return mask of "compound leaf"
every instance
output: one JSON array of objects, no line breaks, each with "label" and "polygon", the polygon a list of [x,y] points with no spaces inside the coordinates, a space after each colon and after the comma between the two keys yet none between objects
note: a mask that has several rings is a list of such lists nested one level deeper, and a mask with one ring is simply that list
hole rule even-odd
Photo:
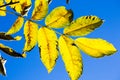
[{"label": "compound leaf", "polygon": [[6,34],[6,35],[10,35],[15,33],[19,31],[22,27],[24,22],[24,18],[20,17],[18,17],[14,24],[12,26],[8,31]]},{"label": "compound leaf", "polygon": [[30,21],[26,21],[25,25],[24,26],[24,34],[26,42],[25,43],[24,47],[23,52],[28,52],[29,51],[36,45],[37,41],[38,28],[38,24],[34,23]]},{"label": "compound leaf", "polygon": [[61,7],[58,7],[51,11],[51,13],[47,16],[45,20],[45,24],[49,27],[54,28],[61,28],[66,26],[70,24],[69,23],[73,20],[72,19],[73,14],[71,10],[67,10],[64,6],[59,6]]},{"label": "compound leaf", "polygon": [[46,0],[35,0],[35,5],[34,9],[32,13],[32,20],[39,20],[43,19],[46,15],[48,11],[48,1]]},{"label": "compound leaf", "polygon": [[47,69],[48,71],[48,73],[50,73],[55,65],[56,61],[57,57],[58,58],[57,43],[57,38],[56,33],[52,30],[45,27],[43,27],[39,29],[38,38],[38,44],[40,51],[40,56],[43,63]]},{"label": "compound leaf", "polygon": [[64,34],[66,34],[72,36],[84,36],[88,34],[94,30],[95,29],[99,27],[103,22],[103,20],[102,20],[96,16],[83,16],[79,18],[71,23],[72,24],[64,29]]},{"label": "compound leaf", "polygon": [[66,69],[71,79],[72,80],[79,80],[77,79],[81,76],[82,72],[82,67],[83,69],[82,64],[82,60],[79,50],[75,44],[74,45],[73,40],[68,37],[67,37],[63,35],[59,38],[59,43],[60,53],[64,62]]},{"label": "compound leaf", "polygon": [[83,38],[78,38],[75,40],[76,46],[77,44],[79,48],[87,54],[93,57],[97,58],[105,56],[107,56],[111,55],[117,51],[114,46],[110,43],[104,40],[99,38],[97,39]]}]

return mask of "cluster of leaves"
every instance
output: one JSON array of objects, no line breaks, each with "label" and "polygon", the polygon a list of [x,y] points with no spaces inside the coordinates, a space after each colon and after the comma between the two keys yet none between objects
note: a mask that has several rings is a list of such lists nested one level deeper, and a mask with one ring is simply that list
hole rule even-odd
[{"label": "cluster of leaves", "polygon": [[[60,54],[65,65],[65,67],[71,80],[77,80],[81,76],[83,69],[82,58],[79,49],[81,50],[90,56],[93,57],[97,58],[110,55],[116,52],[116,50],[113,45],[105,40],[99,38],[95,39],[91,38],[87,38],[83,37],[95,30],[96,28],[100,27],[103,22],[103,20],[96,16],[83,16],[75,20],[73,20],[73,14],[72,10],[69,10],[64,7],[65,6],[60,6],[56,8],[55,8],[47,15],[50,0],[35,0],[35,4],[34,9],[32,13],[31,19],[30,19],[25,22],[24,21],[24,16],[27,16],[28,9],[29,9],[31,5],[32,5],[31,0],[6,0],[7,5],[8,4],[13,3],[17,3],[9,6],[15,10],[16,12],[20,14],[15,22],[11,28],[5,33],[1,33],[0,36],[0,39],[5,39],[4,37],[9,38],[7,37],[13,34],[14,34],[19,31],[22,27],[24,24],[24,30],[25,44],[22,52],[24,52],[22,54],[18,55],[13,51],[11,51],[12,49],[3,45],[4,44],[0,44],[0,50],[1,50],[9,54],[9,56],[11,52],[11,56],[20,57],[25,57],[26,52],[28,52],[32,50],[37,43],[39,48],[41,61],[42,61],[48,71],[48,73],[50,73],[54,67],[57,59],[60,52]],[[36,21],[43,20],[41,19],[45,18],[45,25],[43,26],[39,24],[36,23]],[[3,8],[0,8],[1,15],[5,15],[7,10],[6,11],[5,7],[1,7]],[[63,28],[63,34],[56,31],[52,28],[60,29],[58,28]],[[80,37],[76,39],[72,39],[71,36],[75,36]],[[0,60],[1,62],[0,63],[2,63],[3,58],[1,56]],[[56,34],[57,33],[61,36],[58,38]],[[16,40],[16,36],[15,38],[12,38],[12,40]],[[0,71],[0,74],[1,72],[4,76],[4,73]],[[0,6],[2,1],[2,0],[0,2]],[[19,37],[17,37],[17,41]],[[0,67],[2,66],[4,65],[0,65]],[[4,3],[3,1],[2,6]],[[2,36],[1,36],[2,34],[4,35]],[[66,0],[68,1],[70,0]]]}]

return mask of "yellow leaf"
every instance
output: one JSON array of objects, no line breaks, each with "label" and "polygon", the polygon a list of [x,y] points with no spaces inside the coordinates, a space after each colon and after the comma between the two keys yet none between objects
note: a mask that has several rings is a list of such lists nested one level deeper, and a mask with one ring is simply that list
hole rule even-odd
[{"label": "yellow leaf", "polygon": [[5,59],[0,55],[0,74],[4,75],[5,77],[6,75],[6,71],[5,64],[7,60]]},{"label": "yellow leaf", "polygon": [[48,11],[48,1],[46,0],[35,0],[35,5],[32,15],[32,20],[39,20],[43,19],[46,15]]},{"label": "yellow leaf", "polygon": [[2,32],[0,32],[0,39],[5,40],[21,40],[22,37],[20,36],[13,37],[10,35],[6,35],[6,33]]},{"label": "yellow leaf", "polygon": [[[1,7],[0,10],[1,8],[0,12],[0,16],[6,16],[6,11],[2,11],[2,10],[6,10],[6,5],[5,7]],[[0,0],[0,6],[4,5],[4,0]]]},{"label": "yellow leaf", "polygon": [[79,80],[77,79],[81,76],[82,72],[82,67],[83,69],[82,64],[82,60],[79,50],[73,42],[73,40],[68,37],[67,37],[63,35],[59,38],[59,43],[60,53],[64,62],[66,69],[71,79],[72,80]]},{"label": "yellow leaf", "polygon": [[17,52],[11,48],[0,43],[0,50],[1,50],[7,54],[14,57],[23,57],[22,54],[21,54]]},{"label": "yellow leaf", "polygon": [[105,56],[107,56],[111,55],[117,51],[112,44],[106,41],[99,38],[97,39],[83,38],[79,38],[75,40],[76,46],[77,44],[79,48],[87,54],[93,57],[97,58]]},{"label": "yellow leaf", "polygon": [[95,29],[99,27],[103,22],[103,20],[102,20],[96,16],[83,16],[79,18],[71,23],[72,24],[64,29],[64,34],[66,34],[72,36],[84,36],[88,34],[94,30]]},{"label": "yellow leaf", "polygon": [[[27,15],[27,13],[30,7],[30,8],[32,3],[31,3],[31,0],[6,0],[6,3],[10,3],[11,2],[11,3],[15,3],[16,4],[10,5],[11,8],[13,8],[16,12],[20,13],[21,15]],[[16,2],[16,3],[15,3]]]},{"label": "yellow leaf", "polygon": [[25,45],[23,51],[24,52],[28,52],[29,51],[36,45],[37,41],[38,27],[38,25],[37,24],[30,21],[27,21],[24,26],[24,31],[25,41],[26,39]]},{"label": "yellow leaf", "polygon": [[27,14],[31,6],[32,5],[31,0],[20,0],[21,10],[21,12],[19,12],[23,15],[26,15],[27,17]]},{"label": "yellow leaf", "polygon": [[50,73],[55,65],[56,61],[57,57],[58,58],[57,43],[57,38],[56,33],[52,30],[45,27],[43,27],[39,29],[38,36],[38,45],[40,49],[40,57],[43,63],[47,69],[48,71],[48,73]]},{"label": "yellow leaf", "polygon": [[19,16],[12,26],[8,31],[6,34],[6,35],[10,35],[15,33],[19,31],[22,27],[24,22],[24,18],[20,17]]},{"label": "yellow leaf", "polygon": [[45,22],[46,25],[52,28],[61,28],[66,26],[70,24],[69,23],[72,21],[72,17],[73,15],[71,10],[67,10],[64,6],[59,6],[61,7],[58,7],[51,11],[51,13],[46,17]]}]

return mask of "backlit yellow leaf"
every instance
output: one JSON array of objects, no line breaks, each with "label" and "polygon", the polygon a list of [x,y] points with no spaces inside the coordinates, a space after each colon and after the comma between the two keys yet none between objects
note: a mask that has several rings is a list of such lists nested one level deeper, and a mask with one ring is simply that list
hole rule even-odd
[{"label": "backlit yellow leaf", "polygon": [[79,48],[87,54],[93,57],[97,58],[105,56],[107,56],[111,55],[117,51],[112,44],[106,41],[99,38],[97,39],[83,38],[79,38],[75,40],[76,46],[77,44]]},{"label": "backlit yellow leaf", "polygon": [[88,34],[94,30],[95,29],[99,27],[103,22],[103,20],[102,20],[96,16],[83,16],[79,18],[71,23],[72,24],[64,29],[64,34],[66,34],[72,36],[84,36]]},{"label": "backlit yellow leaf", "polygon": [[8,31],[6,34],[6,35],[10,35],[15,33],[19,31],[22,27],[24,22],[24,18],[20,17],[18,17],[14,24],[12,26]]},{"label": "backlit yellow leaf", "polygon": [[[6,11],[2,11],[2,10],[6,10],[6,5],[5,7],[1,7],[0,9],[3,9],[1,10],[0,11],[0,16],[6,16]],[[0,0],[0,6],[4,5],[4,0]]]},{"label": "backlit yellow leaf", "polygon": [[61,7],[58,7],[51,11],[51,13],[46,17],[45,22],[46,25],[52,28],[61,28],[66,26],[70,24],[69,23],[72,21],[72,17],[73,15],[71,10],[67,10],[64,6],[59,6]]},{"label": "backlit yellow leaf", "polygon": [[22,37],[20,36],[13,37],[10,35],[6,35],[6,33],[4,32],[0,32],[0,39],[5,40],[21,40]]},{"label": "backlit yellow leaf", "polygon": [[57,57],[58,58],[57,43],[57,38],[56,33],[52,30],[45,27],[43,27],[39,29],[38,38],[38,45],[40,49],[40,56],[43,63],[47,69],[48,71],[48,73],[50,73],[55,65],[56,61]]},{"label": "backlit yellow leaf", "polygon": [[0,50],[11,56],[16,57],[25,57],[23,55],[17,52],[11,48],[0,43]]},{"label": "backlit yellow leaf", "polygon": [[24,31],[25,41],[26,39],[25,45],[23,51],[24,52],[30,51],[36,44],[37,42],[38,26],[37,24],[30,21],[27,21],[24,26]]},{"label": "backlit yellow leaf", "polygon": [[64,62],[66,69],[71,79],[72,80],[79,80],[77,79],[81,76],[82,72],[82,67],[83,69],[82,64],[82,60],[79,50],[73,42],[73,40],[63,35],[59,38],[59,43],[60,53]]},{"label": "backlit yellow leaf", "polygon": [[30,8],[32,3],[31,4],[31,0],[6,0],[6,3],[11,3],[9,2],[13,3],[18,2],[15,4],[9,6],[14,9],[14,10],[22,15],[27,15],[27,13],[29,9]]},{"label": "backlit yellow leaf", "polygon": [[46,15],[48,11],[48,1],[46,0],[35,0],[35,5],[32,15],[32,20],[39,20],[43,19]]},{"label": "backlit yellow leaf", "polygon": [[5,77],[6,75],[6,71],[5,64],[7,60],[5,59],[0,55],[0,74],[4,75]]}]

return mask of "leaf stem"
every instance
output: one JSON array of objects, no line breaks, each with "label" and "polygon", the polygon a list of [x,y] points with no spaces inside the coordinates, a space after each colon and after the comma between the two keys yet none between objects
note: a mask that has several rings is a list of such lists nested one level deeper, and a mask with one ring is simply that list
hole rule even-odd
[{"label": "leaf stem", "polygon": [[35,21],[31,19],[27,18],[20,14],[16,13],[6,10],[0,9],[2,11],[4,11],[10,14],[20,17],[24,18],[24,19],[35,23],[39,25],[40,26],[44,26],[40,24],[39,24]]},{"label": "leaf stem", "polygon": [[11,2],[7,4],[1,5],[0,8],[10,5],[12,5],[20,2],[18,1],[16,2],[11,3],[13,2]]},{"label": "leaf stem", "polygon": [[[39,26],[43,27],[44,25],[39,24],[35,21],[31,19],[27,18],[20,14],[16,13],[6,10],[0,9],[2,11],[4,11],[10,14],[20,17],[24,18],[24,19],[32,22],[38,24],[38,26]],[[54,30],[56,33],[56,34],[63,35],[63,34],[59,32]],[[48,28],[53,30],[54,29],[47,27],[49,26],[45,26]]]}]

